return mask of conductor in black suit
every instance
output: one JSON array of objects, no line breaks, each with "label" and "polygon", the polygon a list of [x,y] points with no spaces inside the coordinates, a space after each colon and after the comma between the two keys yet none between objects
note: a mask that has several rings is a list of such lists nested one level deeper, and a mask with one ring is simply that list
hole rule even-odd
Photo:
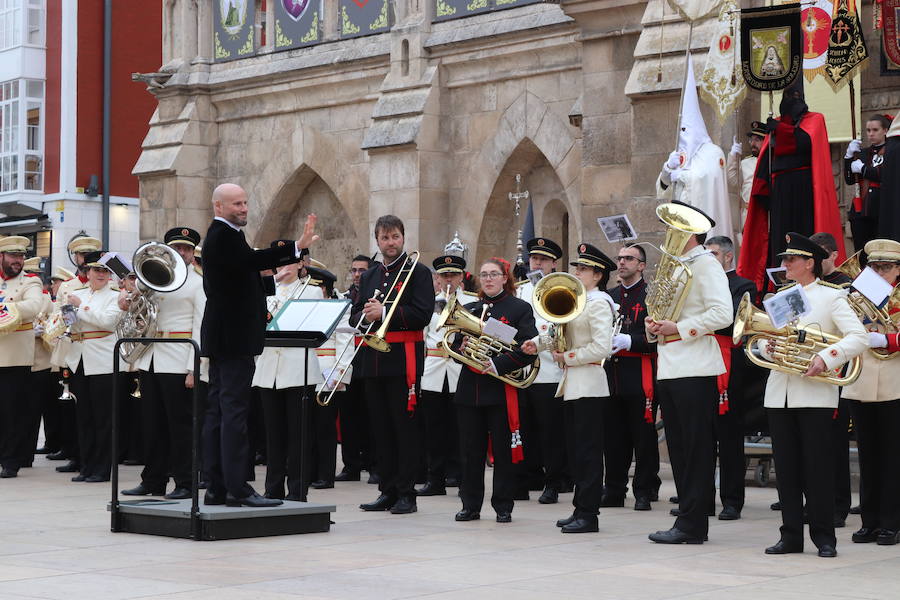
[{"label": "conductor in black suit", "polygon": [[201,355],[210,359],[210,378],[207,409],[203,427],[203,461],[207,470],[208,486],[204,499],[205,505],[251,506],[255,507],[280,505],[282,500],[262,498],[246,481],[249,450],[247,420],[250,404],[250,387],[255,367],[254,357],[262,353],[266,326],[265,282],[259,272],[301,260],[301,252],[319,238],[314,233],[316,216],[308,215],[302,237],[294,244],[253,251],[241,230],[247,224],[248,204],[246,192],[235,184],[222,184],[213,191],[214,217],[204,241],[204,289],[207,299],[201,330]]}]

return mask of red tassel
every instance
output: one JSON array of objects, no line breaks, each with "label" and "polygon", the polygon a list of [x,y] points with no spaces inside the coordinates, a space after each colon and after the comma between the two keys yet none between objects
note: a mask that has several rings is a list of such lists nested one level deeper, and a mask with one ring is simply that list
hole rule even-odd
[{"label": "red tassel", "polygon": [[652,406],[652,401],[649,397],[645,399],[645,403],[644,420],[649,424],[653,424],[654,422]]},{"label": "red tassel", "polygon": [[839,410],[838,408],[835,408],[833,413],[832,420],[837,420],[838,416]]}]

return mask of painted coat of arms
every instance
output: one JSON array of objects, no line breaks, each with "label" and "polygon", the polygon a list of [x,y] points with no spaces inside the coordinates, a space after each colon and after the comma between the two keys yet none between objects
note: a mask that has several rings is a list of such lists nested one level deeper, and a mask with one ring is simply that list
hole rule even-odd
[{"label": "painted coat of arms", "polygon": [[295,21],[299,21],[310,4],[310,0],[280,0],[285,12]]},{"label": "painted coat of arms", "polygon": [[220,18],[223,29],[232,35],[237,35],[245,25],[247,14],[247,0],[219,0],[220,8]]},{"label": "painted coat of arms", "polygon": [[779,90],[791,83],[801,70],[802,60],[802,31],[800,27],[800,16],[799,5],[789,8],[779,7],[741,10],[741,60],[744,79],[751,88],[763,91]]}]

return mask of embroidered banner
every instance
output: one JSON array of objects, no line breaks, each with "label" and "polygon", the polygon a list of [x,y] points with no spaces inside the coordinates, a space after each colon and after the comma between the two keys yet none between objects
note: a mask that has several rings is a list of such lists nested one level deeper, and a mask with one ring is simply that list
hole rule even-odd
[{"label": "embroidered banner", "polygon": [[900,73],[900,30],[898,30],[898,24],[900,24],[900,0],[882,0],[881,4],[882,14],[882,46],[883,66],[882,71],[888,73]]},{"label": "embroidered banner", "polygon": [[741,10],[741,54],[742,74],[748,86],[759,91],[773,91],[785,88],[799,75],[802,65],[802,35],[799,4],[788,6],[781,6]]},{"label": "embroidered banner", "polygon": [[250,0],[214,0],[213,4],[214,8],[213,28],[214,38],[214,61],[221,62],[252,56],[256,53],[254,32],[255,16],[254,7]]},{"label": "embroidered banner", "polygon": [[856,6],[855,0],[838,0],[838,4],[832,17],[832,23],[827,57],[825,67],[825,78],[835,91],[839,91],[846,84],[864,67],[868,59],[868,53],[863,36],[862,28]]},{"label": "embroidered banner", "polygon": [[435,21],[440,21],[453,19],[472,15],[485,12],[491,10],[491,0],[436,0],[435,11]]},{"label": "embroidered banner", "polygon": [[392,23],[391,3],[387,0],[339,0],[340,37],[345,38],[359,37],[388,31]]},{"label": "embroidered banner", "polygon": [[726,0],[719,13],[717,26],[711,39],[707,61],[699,82],[699,92],[704,101],[716,108],[719,121],[723,123],[743,100],[746,94],[746,86],[742,76],[739,58],[739,41],[735,34],[740,28],[738,5],[734,0]]},{"label": "embroidered banner", "polygon": [[815,77],[825,73],[824,68],[827,59],[832,18],[833,6],[831,0],[816,0],[815,4],[804,6],[801,12],[801,27],[803,31],[803,72],[808,82],[812,82]]},{"label": "embroidered banner", "polygon": [[320,42],[322,38],[322,17],[323,11],[322,0],[275,0],[275,18],[274,47],[275,51],[285,50],[310,45]]}]

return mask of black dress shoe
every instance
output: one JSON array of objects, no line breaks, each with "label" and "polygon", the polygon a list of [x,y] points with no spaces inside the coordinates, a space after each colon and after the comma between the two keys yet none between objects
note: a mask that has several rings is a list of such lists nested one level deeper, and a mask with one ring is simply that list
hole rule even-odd
[{"label": "black dress shoe", "polygon": [[514,500],[519,501],[529,501],[530,499],[529,490],[525,490],[516,493],[513,497]]},{"label": "black dress shoe", "polygon": [[18,472],[18,468],[12,469],[14,468],[3,468],[0,471],[0,478],[13,478],[17,477]]},{"label": "black dress shoe", "polygon": [[54,449],[50,449],[45,446],[38,448],[35,450],[35,454],[39,455],[43,455],[50,454],[57,452],[58,451]]},{"label": "black dress shoe", "polygon": [[511,512],[498,512],[496,516],[496,523],[511,523]]},{"label": "black dress shoe", "polygon": [[226,502],[226,493],[222,492],[216,493],[209,489],[207,489],[204,495],[203,504],[208,506],[217,505],[224,505]]},{"label": "black dress shoe", "polygon": [[578,533],[599,532],[597,515],[590,515],[588,516],[581,516],[572,521],[572,522],[561,527],[561,533]]},{"label": "black dress shoe", "polygon": [[361,478],[358,471],[354,472],[343,470],[335,476],[335,482],[360,481]]},{"label": "black dress shoe", "polygon": [[574,511],[569,517],[562,519],[556,520],[556,526],[561,528],[575,521],[577,517]]},{"label": "black dress shoe", "polygon": [[882,530],[875,528],[868,528],[864,527],[853,533],[851,538],[853,543],[870,543],[875,542]]},{"label": "black dress shoe", "polygon": [[226,505],[234,507],[239,506],[244,506],[256,508],[271,507],[282,505],[283,501],[279,499],[272,499],[263,497],[254,491],[249,495],[240,499],[229,495],[226,496]]},{"label": "black dress shoe", "polygon": [[72,477],[71,480],[73,482],[83,482],[87,479],[84,475],[79,473],[78,475]]},{"label": "black dress shoe", "polygon": [[459,487],[460,482],[459,478],[453,477],[448,477],[445,482],[445,486],[448,487]]},{"label": "black dress shoe", "polygon": [[651,510],[651,502],[649,498],[644,497],[640,497],[635,499],[634,508],[635,511],[647,511]]},{"label": "black dress shoe", "polygon": [[198,484],[198,489],[202,489],[204,490],[208,488],[209,487],[209,483],[205,480],[201,480]]},{"label": "black dress shoe", "polygon": [[49,460],[54,461],[65,460],[69,458],[67,454],[64,451],[60,450],[55,452],[49,453],[46,458]]},{"label": "black dress shoe", "polygon": [[729,506],[725,506],[719,514],[717,519],[726,521],[733,520],[737,520],[741,518],[741,513],[736,508]]},{"label": "black dress shoe", "polygon": [[859,505],[855,505],[857,506],[852,506],[849,510],[849,514],[852,514],[857,515],[861,514],[861,506]]},{"label": "black dress shoe", "polygon": [[656,543],[669,544],[679,544],[683,543],[690,544],[702,544],[705,540],[698,537],[692,536],[685,532],[675,527],[665,531],[658,531],[648,536],[650,540]]},{"label": "black dress shoe", "polygon": [[445,486],[440,486],[429,481],[424,485],[420,488],[416,490],[417,496],[434,496],[445,495],[447,494]]},{"label": "black dress shoe", "polygon": [[367,484],[374,484],[376,485],[381,483],[381,479],[379,475],[376,473],[371,473],[370,471],[369,479],[368,477]]},{"label": "black dress shoe", "polygon": [[142,460],[136,459],[125,459],[122,463],[123,465],[128,466],[138,466],[143,464]]},{"label": "black dress shoe", "polygon": [[833,520],[833,526],[836,528],[842,528],[846,526],[846,519],[840,515],[834,515]]},{"label": "black dress shoe", "polygon": [[775,503],[770,504],[770,509],[774,511],[780,511],[782,510],[782,506],[780,501],[773,502]]},{"label": "black dress shoe", "polygon": [[454,520],[462,522],[469,521],[480,520],[480,512],[464,508],[455,514]]},{"label": "black dress shoe", "polygon": [[70,473],[79,472],[80,468],[78,464],[74,461],[70,461],[66,464],[55,468],[56,472],[66,473]]},{"label": "black dress shoe", "polygon": [[827,544],[822,546],[818,549],[818,557],[827,557],[829,558],[837,556],[837,552],[835,547]]},{"label": "black dress shoe", "polygon": [[88,483],[96,483],[107,482],[111,480],[108,476],[98,475],[92,475],[87,477],[83,480]]},{"label": "black dress shoe", "polygon": [[877,537],[876,542],[879,545],[896,545],[900,540],[900,531],[889,530],[885,529],[881,529]]},{"label": "black dress shoe", "polygon": [[132,496],[144,496],[148,495],[161,496],[165,494],[165,487],[159,488],[152,488],[146,485],[142,482],[135,487],[121,491],[121,495]]},{"label": "black dress shoe", "polygon": [[391,506],[390,511],[391,514],[411,514],[417,512],[417,505],[414,498],[406,497],[401,497]]},{"label": "black dress shoe", "polygon": [[256,453],[254,459],[254,464],[255,466],[259,466],[266,465],[266,457],[261,453]]},{"label": "black dress shoe", "polygon": [[558,491],[552,487],[546,486],[538,500],[539,503],[544,504],[554,504],[558,502]]},{"label": "black dress shoe", "polygon": [[314,489],[329,489],[334,488],[334,483],[322,480],[318,480],[311,483],[310,486]]},{"label": "black dress shoe", "polygon": [[679,498],[676,494],[676,496],[672,496],[669,498],[669,502],[673,504],[679,504]]},{"label": "black dress shoe", "polygon": [[677,517],[681,516],[681,512],[679,508],[674,508],[670,509],[670,515],[676,517]]},{"label": "black dress shoe", "polygon": [[777,555],[793,553],[803,553],[803,545],[789,544],[780,539],[776,544],[765,549],[765,554],[773,555]]},{"label": "black dress shoe", "polygon": [[365,511],[385,511],[390,509],[397,501],[395,497],[382,494],[374,501],[370,503],[359,504],[359,508]]},{"label": "black dress shoe", "polygon": [[181,487],[176,487],[169,494],[165,494],[164,498],[170,500],[176,500],[187,499],[191,498],[191,490],[187,488]]}]

